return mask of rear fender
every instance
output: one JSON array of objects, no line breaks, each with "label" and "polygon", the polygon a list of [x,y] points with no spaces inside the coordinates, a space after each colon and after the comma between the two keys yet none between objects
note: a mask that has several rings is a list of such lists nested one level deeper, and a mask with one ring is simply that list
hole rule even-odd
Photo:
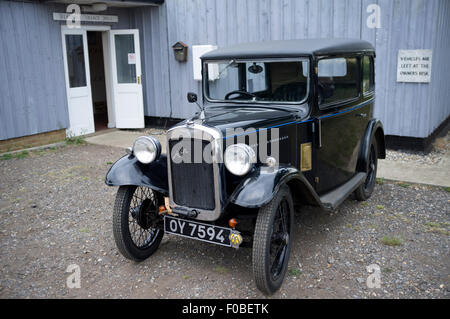
[{"label": "rear fender", "polygon": [[384,159],[386,155],[385,144],[384,130],[381,121],[376,119],[372,119],[368,124],[364,135],[361,144],[357,165],[357,172],[366,172],[367,165],[368,161],[370,148],[372,141],[376,141],[378,150],[378,158]]},{"label": "rear fender", "polygon": [[105,183],[110,186],[119,186],[128,185],[145,186],[150,188],[167,196],[168,196],[167,157],[163,154],[156,160],[149,164],[143,164],[138,161],[134,155],[127,155],[118,160],[109,170],[106,176]]}]

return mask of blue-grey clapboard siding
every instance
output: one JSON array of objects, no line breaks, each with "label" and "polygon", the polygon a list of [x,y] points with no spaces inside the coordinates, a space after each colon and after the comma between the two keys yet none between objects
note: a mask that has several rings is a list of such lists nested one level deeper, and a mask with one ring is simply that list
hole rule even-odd
[{"label": "blue-grey clapboard siding", "polygon": [[[378,0],[381,10],[382,27],[376,31],[377,66],[376,70],[377,90],[376,115],[383,120],[387,134],[393,135],[419,137],[427,137],[450,113],[448,104],[450,87],[448,76],[445,72],[449,65],[448,60],[444,60],[444,56],[448,56],[448,40],[450,33],[448,22],[450,18],[449,7],[450,2],[445,0],[418,0],[404,1]],[[399,49],[433,49],[432,76],[430,83],[402,83],[396,82],[397,58]],[[441,45],[443,40],[447,45],[447,50]],[[446,29],[442,21],[447,21]]]},{"label": "blue-grey clapboard siding", "polygon": [[64,81],[64,72],[62,60],[61,38],[59,25],[53,23],[48,7],[32,3],[0,1],[0,34],[1,38],[0,59],[0,139],[16,137],[64,128],[68,126],[68,116],[66,96]]},{"label": "blue-grey clapboard siding", "polygon": [[[266,40],[325,37],[362,38],[376,45],[377,55],[376,73],[377,91],[375,115],[383,121],[387,134],[416,137],[427,137],[450,114],[449,107],[450,81],[447,80],[449,72],[448,50],[450,35],[450,1],[446,0],[166,0],[164,5],[160,7],[146,8],[152,13],[145,13],[144,27],[148,24],[154,25],[156,19],[159,33],[151,33],[152,44],[166,45],[166,50],[155,51],[153,47],[149,51],[143,52],[146,62],[146,78],[159,83],[168,83],[170,96],[169,102],[164,96],[167,90],[163,92],[156,90],[156,84],[147,84],[147,94],[154,93],[154,98],[147,97],[145,115],[166,117],[169,111],[174,118],[186,118],[196,112],[196,106],[186,102],[186,91],[194,91],[201,93],[200,83],[193,80],[192,67],[192,45],[203,44],[213,44],[221,47],[241,42]],[[432,79],[430,84],[407,83],[398,83],[396,80],[398,49],[433,49]],[[182,41],[189,45],[189,59],[185,64],[174,61],[171,45],[178,41]],[[371,13],[366,12],[369,4],[378,4],[381,9],[381,29],[371,29],[367,27],[367,19]],[[160,70],[151,70],[148,61],[152,61]],[[167,33],[162,26],[161,19],[166,19]],[[168,79],[164,71],[170,75]]]},{"label": "blue-grey clapboard siding", "polygon": [[[362,38],[368,40],[376,46],[378,58],[376,68],[377,92],[375,115],[384,122],[386,134],[417,137],[426,137],[444,120],[449,116],[450,84],[448,77],[450,70],[448,55],[450,48],[450,1],[446,0],[166,0],[163,6],[137,8],[133,9],[119,8],[109,9],[101,14],[114,14],[119,16],[119,23],[110,24],[113,29],[139,28],[140,32],[142,60],[145,116],[185,118],[196,112],[196,106],[186,102],[186,91],[202,92],[200,83],[193,80],[192,67],[192,44],[213,44],[221,47],[241,42],[263,40],[326,37]],[[63,22],[53,21],[52,12],[65,12],[65,6],[39,3],[0,1],[0,139],[22,136],[68,127],[68,120],[60,26]],[[432,79],[430,84],[396,83],[397,57],[399,49],[433,49]],[[369,29],[365,23],[369,15],[366,11],[368,4],[377,3],[381,9],[381,29]],[[171,47],[176,41],[182,41],[189,45],[188,63],[180,63],[175,61]]]},{"label": "blue-grey clapboard siding", "polygon": [[[0,0],[0,140],[18,137],[67,128],[69,123],[61,38],[61,25],[65,22],[53,20],[53,12],[65,12],[65,6],[54,4],[43,4],[32,2],[4,1]],[[103,13],[119,15],[119,22],[111,25],[112,29],[131,29],[132,10],[110,9]]]},{"label": "blue-grey clapboard siding", "polygon": [[[347,37],[360,38],[361,1],[327,1],[289,0],[285,1],[263,0],[211,0],[207,1],[203,0],[188,1],[184,0],[169,0],[164,3],[167,8],[168,34],[168,42],[170,46],[178,41],[182,41],[189,45],[189,56],[192,57],[191,45],[206,44],[213,44],[221,47],[241,42],[284,39],[319,37]],[[169,66],[172,108],[173,117],[185,118],[196,112],[197,107],[186,102],[186,91],[193,91],[201,93],[201,86],[199,82],[193,80],[192,67],[192,58],[188,59],[188,63],[179,63],[175,61],[171,52]]]},{"label": "blue-grey clapboard siding", "polygon": [[170,49],[167,40],[167,30],[166,7],[147,7],[134,9],[133,20],[133,28],[139,29],[141,51],[142,79],[145,115],[163,117],[169,118],[173,117],[171,110],[172,106],[170,99],[169,64],[169,59]]},{"label": "blue-grey clapboard siding", "polygon": [[432,131],[438,127],[440,123],[448,117],[450,113],[450,64],[449,60],[450,54],[450,1],[441,1],[437,8],[437,13],[435,18],[431,20],[435,25],[436,34],[435,34],[433,42],[433,64],[432,83],[433,87],[428,96],[428,100],[426,105],[429,105],[430,117],[430,131]]}]

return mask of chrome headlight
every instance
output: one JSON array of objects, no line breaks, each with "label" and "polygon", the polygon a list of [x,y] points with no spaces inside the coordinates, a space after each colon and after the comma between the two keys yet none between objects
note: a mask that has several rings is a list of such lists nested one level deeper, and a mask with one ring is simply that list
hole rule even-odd
[{"label": "chrome headlight", "polygon": [[133,146],[133,153],[136,157],[138,161],[144,164],[148,164],[152,162],[160,156],[161,151],[161,147],[160,142],[156,139],[152,137],[148,136],[141,136],[136,139]]},{"label": "chrome headlight", "polygon": [[246,174],[251,170],[252,164],[256,162],[256,155],[253,149],[249,146],[245,144],[234,144],[227,147],[224,157],[224,161],[225,165],[229,171],[233,174],[238,176],[242,176]]}]

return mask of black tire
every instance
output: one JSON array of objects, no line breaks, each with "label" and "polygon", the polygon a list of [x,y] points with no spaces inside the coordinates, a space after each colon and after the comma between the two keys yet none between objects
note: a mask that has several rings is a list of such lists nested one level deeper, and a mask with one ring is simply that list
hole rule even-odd
[{"label": "black tire", "polygon": [[367,176],[365,182],[358,187],[355,191],[355,196],[358,201],[364,201],[370,198],[372,194],[375,187],[376,182],[377,166],[378,153],[377,144],[374,140],[371,145],[368,162],[366,168]]},{"label": "black tire", "polygon": [[113,214],[113,232],[115,241],[118,249],[123,256],[131,260],[138,261],[144,260],[152,255],[157,249],[164,235],[164,230],[160,227],[161,219],[158,214],[158,195],[150,189],[145,187],[129,186],[120,186],[117,192]]},{"label": "black tire", "polygon": [[[294,211],[292,197],[288,186],[283,186],[269,204],[259,209],[254,233],[252,258],[254,279],[258,289],[266,295],[270,295],[277,291],[281,286],[286,274],[292,244],[294,217]],[[280,246],[276,247],[277,241]]]}]

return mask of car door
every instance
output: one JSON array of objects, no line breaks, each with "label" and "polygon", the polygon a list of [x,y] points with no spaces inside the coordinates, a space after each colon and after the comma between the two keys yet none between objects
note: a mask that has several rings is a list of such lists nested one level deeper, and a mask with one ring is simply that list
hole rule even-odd
[{"label": "car door", "polygon": [[319,112],[318,121],[319,133],[319,143],[316,153],[316,189],[319,194],[323,194],[347,182],[355,174],[359,148],[366,126],[365,122],[369,116],[364,104],[360,93],[361,65],[361,60],[357,55],[350,56],[329,57],[320,58],[317,65],[318,79],[318,94]]}]

